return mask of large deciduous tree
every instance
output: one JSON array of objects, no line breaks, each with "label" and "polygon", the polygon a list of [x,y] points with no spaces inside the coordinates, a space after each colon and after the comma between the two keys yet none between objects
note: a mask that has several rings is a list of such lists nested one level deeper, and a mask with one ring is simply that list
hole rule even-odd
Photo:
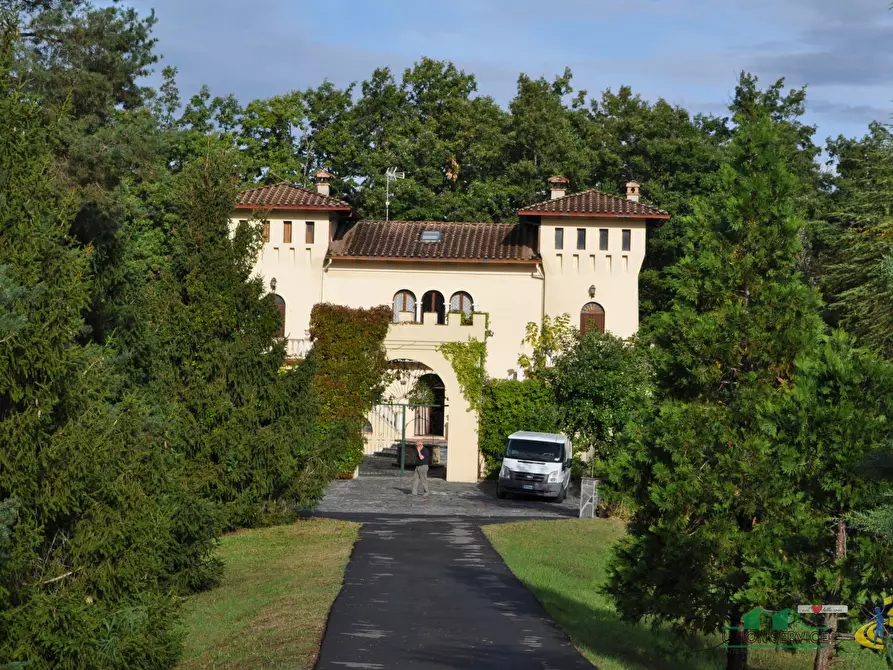
[{"label": "large deciduous tree", "polygon": [[354,175],[365,180],[356,192],[355,203],[361,215],[373,218],[383,218],[385,194],[384,170],[394,165],[404,172],[407,178],[392,184],[392,218],[466,220],[490,220],[511,215],[505,198],[492,188],[492,181],[501,162],[506,115],[488,96],[472,97],[477,89],[475,77],[456,68],[452,63],[425,58],[405,70],[399,84],[388,68],[378,69],[361,86],[362,95],[347,118],[352,126]]}]

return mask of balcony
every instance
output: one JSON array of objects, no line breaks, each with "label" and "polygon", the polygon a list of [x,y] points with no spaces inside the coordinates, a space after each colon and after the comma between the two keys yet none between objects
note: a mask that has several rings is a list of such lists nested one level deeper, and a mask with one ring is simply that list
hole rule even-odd
[{"label": "balcony", "polygon": [[447,342],[467,342],[470,337],[483,342],[487,336],[487,315],[483,313],[472,313],[470,321],[458,313],[450,313],[445,324],[437,324],[437,314],[433,312],[423,313],[423,320],[421,324],[414,320],[414,314],[410,312],[399,312],[399,322],[390,324],[385,344],[389,351],[389,355],[396,357],[396,353],[402,348],[407,347],[412,348],[427,343],[423,346],[437,345]]},{"label": "balcony", "polygon": [[286,353],[286,359],[291,361],[302,360],[306,357],[312,347],[312,343],[309,338],[299,339],[294,339],[290,338],[287,340]]}]

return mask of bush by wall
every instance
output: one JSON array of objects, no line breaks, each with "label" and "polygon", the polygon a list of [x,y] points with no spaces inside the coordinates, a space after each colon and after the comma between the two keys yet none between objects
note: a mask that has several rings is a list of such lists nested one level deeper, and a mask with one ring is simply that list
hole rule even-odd
[{"label": "bush by wall", "polygon": [[455,373],[463,395],[469,405],[469,409],[480,411],[483,400],[484,387],[486,382],[486,375],[485,368],[487,352],[487,341],[480,341],[470,336],[467,342],[446,342],[437,346],[437,350],[449,361]]},{"label": "bush by wall", "polygon": [[383,343],[392,317],[392,307],[380,306],[368,309],[344,307],[326,303],[315,305],[311,313],[310,336],[313,343],[312,355],[315,367],[313,387],[319,413],[319,422],[316,435],[319,447],[334,463],[337,474],[350,474],[361,462],[363,451],[362,429],[368,413],[383,393],[388,362]]},{"label": "bush by wall", "polygon": [[515,431],[522,430],[549,432],[558,432],[558,411],[549,389],[539,380],[532,379],[524,381],[504,380],[490,380],[484,388],[484,398],[479,427],[479,447],[485,459],[486,476],[498,472],[504,452],[506,437]]}]

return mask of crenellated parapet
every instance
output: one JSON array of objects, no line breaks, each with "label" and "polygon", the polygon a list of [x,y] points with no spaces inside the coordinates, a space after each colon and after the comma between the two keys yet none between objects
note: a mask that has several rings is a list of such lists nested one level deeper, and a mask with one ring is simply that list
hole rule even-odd
[{"label": "crenellated parapet", "polygon": [[445,324],[437,324],[438,314],[431,312],[422,314],[423,320],[421,324],[413,320],[413,312],[400,312],[400,322],[390,324],[385,344],[390,348],[392,344],[413,342],[412,343],[436,345],[448,342],[465,342],[472,338],[482,341],[486,339],[488,314],[482,313],[475,313],[471,315],[470,321],[460,313],[450,313],[446,315]]}]

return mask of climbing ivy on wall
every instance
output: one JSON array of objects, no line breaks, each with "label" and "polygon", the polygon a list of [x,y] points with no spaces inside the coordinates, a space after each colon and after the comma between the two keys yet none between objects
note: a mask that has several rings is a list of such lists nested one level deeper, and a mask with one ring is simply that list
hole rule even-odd
[{"label": "climbing ivy on wall", "polygon": [[470,410],[480,411],[482,403],[485,380],[486,342],[470,337],[467,342],[451,342],[443,343],[436,348],[450,363],[455,373],[464,397],[470,406]]},{"label": "climbing ivy on wall", "polygon": [[313,384],[319,407],[320,439],[329,443],[338,474],[349,474],[359,465],[363,452],[362,428],[373,405],[380,399],[385,387],[388,364],[384,342],[392,315],[391,306],[380,306],[368,309],[344,307],[325,303],[315,305],[311,313],[310,336],[313,346],[311,354],[315,368]]}]

